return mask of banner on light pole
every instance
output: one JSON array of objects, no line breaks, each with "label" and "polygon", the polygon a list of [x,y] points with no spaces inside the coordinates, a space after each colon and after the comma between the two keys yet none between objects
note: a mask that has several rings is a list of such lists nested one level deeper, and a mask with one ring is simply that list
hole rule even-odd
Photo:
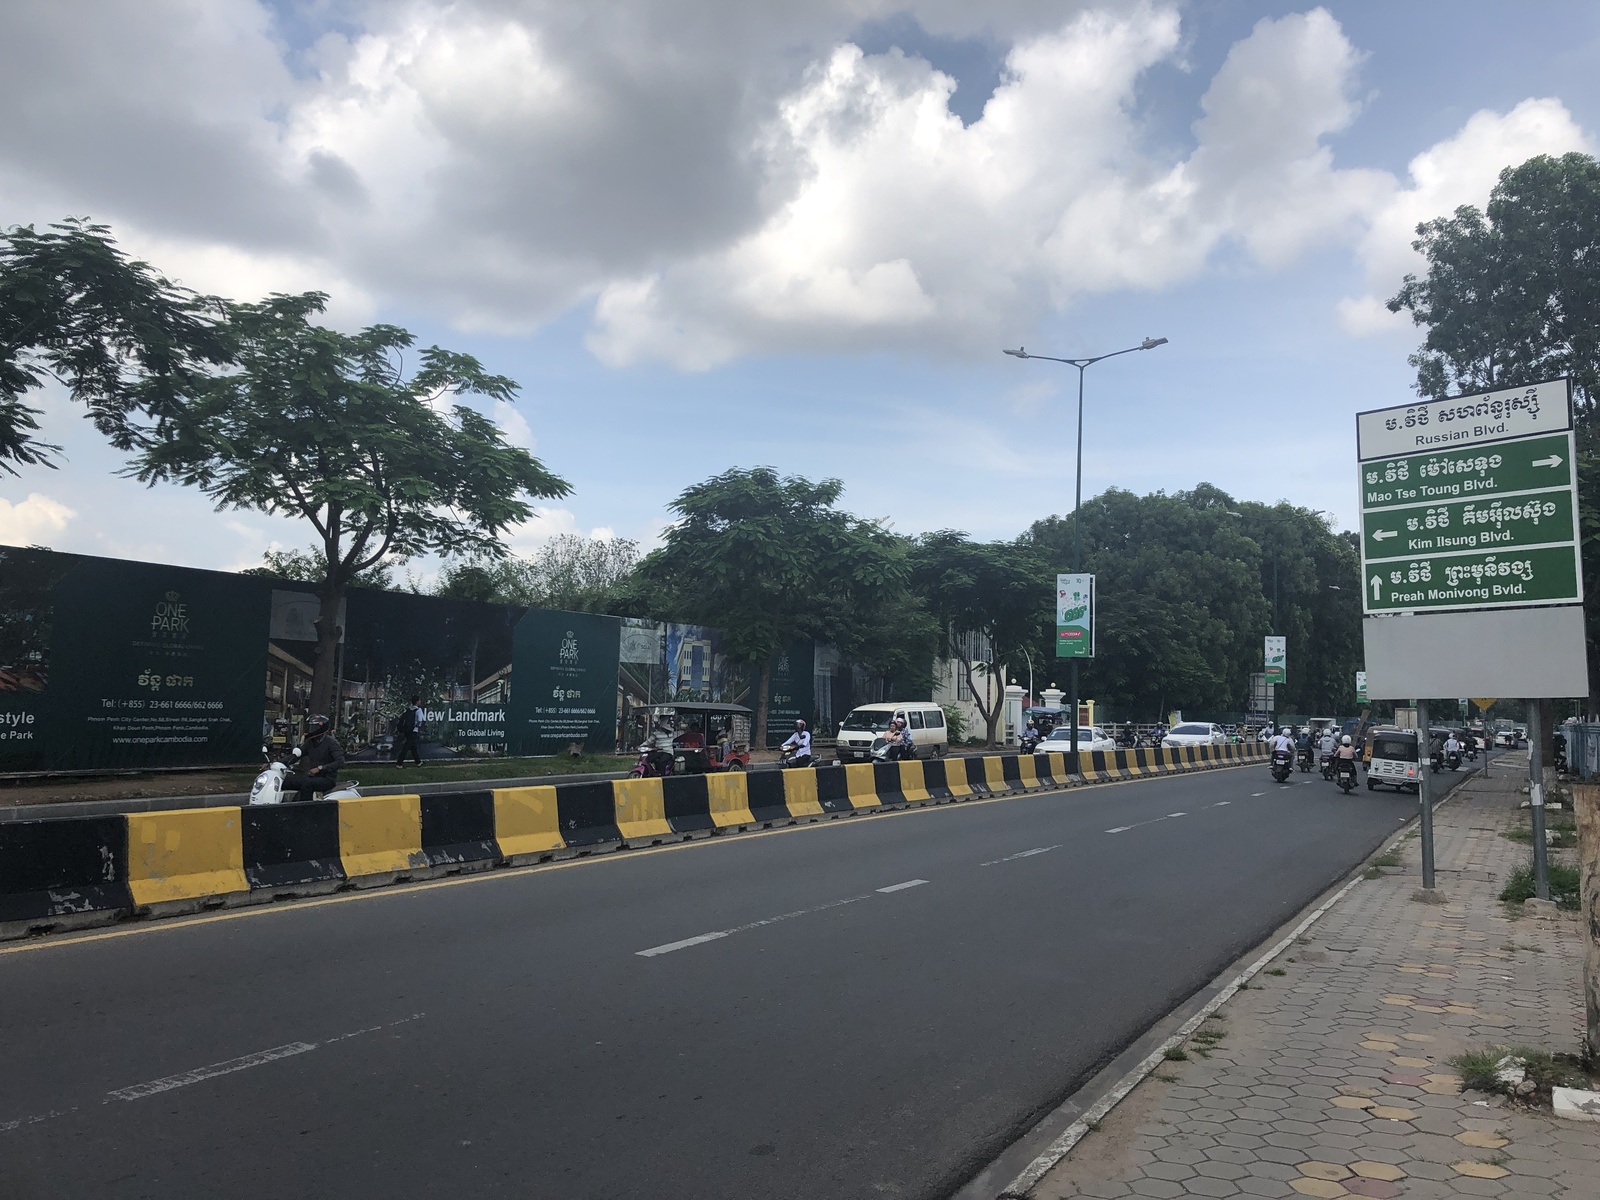
[{"label": "banner on light pole", "polygon": [[1091,574],[1058,574],[1056,582],[1056,658],[1093,658],[1095,654],[1095,577]]},{"label": "banner on light pole", "polygon": [[1267,636],[1265,640],[1265,652],[1264,656],[1266,681],[1270,684],[1281,685],[1286,682],[1286,636]]}]

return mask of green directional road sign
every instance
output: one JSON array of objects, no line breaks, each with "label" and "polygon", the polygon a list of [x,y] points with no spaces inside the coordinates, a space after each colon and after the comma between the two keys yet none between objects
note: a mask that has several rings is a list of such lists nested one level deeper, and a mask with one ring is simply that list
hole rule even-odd
[{"label": "green directional road sign", "polygon": [[1573,541],[1575,507],[1570,487],[1551,492],[1499,496],[1369,511],[1363,513],[1363,554],[1371,561],[1416,554],[1495,548],[1505,550]]},{"label": "green directional road sign", "polygon": [[1577,556],[1572,545],[1560,545],[1524,550],[1406,557],[1364,565],[1365,605],[1367,613],[1446,609],[1507,607],[1567,602],[1580,593]]},{"label": "green directional road sign", "polygon": [[1563,381],[1358,414],[1358,446],[1362,519],[1362,569],[1364,608],[1366,614],[1578,603],[1583,596],[1577,534],[1577,495],[1567,383]]},{"label": "green directional road sign", "polygon": [[1573,481],[1570,431],[1484,446],[1379,459],[1360,463],[1363,509],[1570,487]]}]

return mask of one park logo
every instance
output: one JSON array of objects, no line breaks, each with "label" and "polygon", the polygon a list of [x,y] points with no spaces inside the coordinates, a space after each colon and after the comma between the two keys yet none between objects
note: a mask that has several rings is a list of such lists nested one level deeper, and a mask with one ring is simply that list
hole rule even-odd
[{"label": "one park logo", "polygon": [[151,630],[153,634],[167,638],[180,638],[189,636],[189,618],[186,605],[177,591],[168,591],[155,607],[151,622]]},{"label": "one park logo", "polygon": [[574,632],[569,629],[565,634],[560,646],[558,654],[559,662],[565,666],[577,666],[579,654],[577,640]]}]

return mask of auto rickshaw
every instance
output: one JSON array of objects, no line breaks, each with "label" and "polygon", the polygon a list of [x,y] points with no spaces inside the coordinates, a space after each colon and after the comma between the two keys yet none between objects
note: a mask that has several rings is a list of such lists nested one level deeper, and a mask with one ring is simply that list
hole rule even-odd
[{"label": "auto rickshaw", "polygon": [[693,774],[748,769],[750,760],[749,737],[751,709],[735,704],[696,702],[676,702],[649,706],[642,711],[657,743],[670,742],[671,774]]}]

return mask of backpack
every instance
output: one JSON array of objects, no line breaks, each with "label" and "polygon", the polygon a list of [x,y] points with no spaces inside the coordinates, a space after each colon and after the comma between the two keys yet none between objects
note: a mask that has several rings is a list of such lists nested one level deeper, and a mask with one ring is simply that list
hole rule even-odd
[{"label": "backpack", "polygon": [[395,732],[403,736],[416,732],[416,708],[407,708],[395,721]]}]

